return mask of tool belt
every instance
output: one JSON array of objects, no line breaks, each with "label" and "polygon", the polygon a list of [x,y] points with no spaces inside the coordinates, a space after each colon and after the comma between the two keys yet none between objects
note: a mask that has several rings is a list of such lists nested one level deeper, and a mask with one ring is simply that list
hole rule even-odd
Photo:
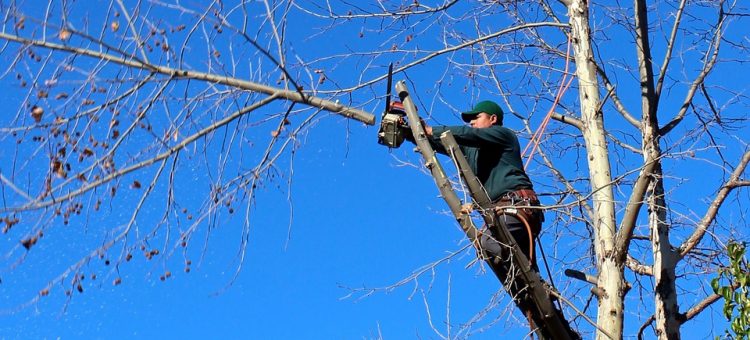
[{"label": "tool belt", "polygon": [[540,206],[539,200],[534,191],[530,189],[520,189],[503,194],[497,201],[493,202],[493,207],[501,214],[506,213],[515,214],[525,219],[528,223],[534,236],[538,235],[541,229],[541,225],[544,220],[544,216],[541,209],[537,209],[523,208],[526,207],[533,207]]}]

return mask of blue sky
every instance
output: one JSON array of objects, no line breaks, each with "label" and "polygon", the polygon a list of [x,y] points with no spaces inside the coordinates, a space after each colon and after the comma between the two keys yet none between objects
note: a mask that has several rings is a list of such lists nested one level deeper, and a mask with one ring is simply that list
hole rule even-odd
[{"label": "blue sky", "polygon": [[[236,282],[224,291],[235,270],[239,234],[236,225],[223,225],[214,232],[203,263],[193,267],[188,275],[177,265],[172,278],[161,283],[159,266],[137,254],[131,262],[123,265],[123,283],[115,288],[111,284],[112,278],[97,277],[98,283],[75,296],[65,312],[61,314],[62,294],[52,295],[39,304],[3,318],[3,333],[35,337],[127,337],[131,336],[162,337],[183,337],[276,338],[302,337],[309,338],[376,338],[379,332],[386,338],[416,335],[431,338],[422,292],[428,297],[436,327],[442,330],[450,277],[452,318],[465,318],[482,309],[497,287],[497,282],[490,276],[477,274],[476,266],[466,271],[462,267],[472,259],[464,253],[452,264],[439,266],[434,278],[429,273],[419,280],[419,286],[410,283],[387,294],[381,292],[365,298],[346,297],[353,288],[388,286],[407,276],[415,269],[439,259],[465,244],[457,227],[450,223],[450,218],[434,213],[443,209],[429,178],[412,169],[401,169],[405,178],[393,178],[394,161],[386,150],[375,143],[375,128],[358,128],[348,148],[370,150],[371,158],[346,155],[345,147],[330,147],[328,138],[340,131],[341,119],[332,118],[311,135],[296,166],[312,170],[301,172],[294,178],[294,221],[288,243],[288,210],[284,205],[259,202],[255,208],[264,212],[263,217],[254,222],[247,259]],[[318,179],[333,167],[359,176],[342,176],[324,181]],[[330,128],[326,139],[313,136]],[[392,192],[382,190],[392,185],[403,187]]]},{"label": "blue sky", "polygon": [[[6,338],[298,338],[317,339],[436,338],[451,336],[522,338],[527,328],[516,311],[503,312],[510,303],[495,278],[473,262],[473,251],[461,251],[467,244],[430,178],[418,168],[421,161],[408,144],[391,151],[376,143],[377,128],[324,112],[293,111],[288,132],[313,115],[308,127],[297,136],[295,153],[288,147],[260,186],[252,203],[240,197],[209,222],[199,223],[184,251],[176,240],[195,221],[212,185],[254,167],[287,105],[283,103],[256,111],[181,153],[174,190],[178,205],[160,225],[166,200],[164,176],[136,219],[134,241],[95,257],[83,267],[83,294],[66,280],[53,286],[48,296],[25,308],[18,308],[79,259],[94,250],[126,223],[144,188],[132,188],[134,179],[146,186],[156,172],[156,166],[120,179],[116,199],[104,198],[101,211],[90,211],[95,199],[108,196],[106,189],[86,197],[84,213],[65,225],[43,212],[25,214],[23,223],[2,237],[0,332]],[[484,33],[511,26],[510,20],[498,13],[468,21],[470,5],[459,2],[446,16],[422,22],[420,17],[401,20],[325,21],[291,11],[287,35],[288,59],[295,74],[306,87],[315,86],[319,75],[294,63],[309,60],[309,69],[323,69],[329,78],[318,90],[334,91],[383,74],[389,61],[400,65],[442,48],[444,40],[454,44],[461,37],[442,35],[449,23],[469,37],[477,36],[475,25]],[[434,124],[458,124],[457,113],[479,99],[496,99],[507,109],[529,117],[534,129],[548,109],[564,65],[558,60],[536,55],[534,47],[505,45],[509,40],[500,38],[492,62],[528,60],[543,66],[539,80],[516,68],[497,66],[506,96],[493,87],[486,68],[472,68],[466,63],[478,61],[478,52],[447,54],[395,76],[395,80],[407,79],[422,112]],[[181,82],[168,90],[169,104],[155,106],[146,119],[157,133],[136,129],[117,158],[118,166],[151,155],[160,147],[154,136],[171,128],[187,104],[195,114],[194,120],[180,121],[182,137],[256,96],[202,84]],[[199,28],[186,48],[185,66],[189,69],[256,77],[258,70],[269,70],[269,61],[236,35],[207,33]],[[580,223],[567,227],[547,222],[542,240],[556,283],[580,309],[588,304],[588,287],[561,275],[565,268],[593,272],[585,240],[587,229]],[[701,215],[720,178],[689,180],[717,162],[716,156],[706,152],[704,139],[679,143],[682,133],[664,140],[666,145],[691,145],[699,156],[669,159],[679,166],[667,180],[689,202],[677,207],[692,218]],[[28,139],[47,130],[30,130],[14,155],[15,140],[4,133],[1,171],[5,175],[18,168],[27,169],[15,180],[38,193],[49,159],[44,155],[53,144],[33,144]],[[617,41],[630,41],[629,33],[612,29],[599,32],[597,49],[623,88],[617,91],[631,111],[638,112],[639,97],[628,70],[635,58],[631,48]],[[30,124],[24,105],[35,103],[65,115],[77,111],[79,103],[34,99],[11,73],[3,77],[0,87],[9,93],[0,103],[15,110],[1,118],[2,127]],[[571,177],[585,171],[585,156],[572,128],[552,121],[548,151]],[[670,117],[683,97],[684,81],[694,75],[701,50],[687,50],[675,64],[675,79],[663,101],[664,117]],[[99,10],[113,4],[93,1],[94,8],[76,3],[69,22],[75,29],[109,27]],[[343,98],[379,116],[386,82],[381,81]],[[626,334],[634,334],[644,314],[652,312],[650,297],[630,293],[626,305]],[[725,324],[716,312],[683,327],[685,339],[706,338],[719,333]],[[168,27],[194,22],[191,15],[157,7],[149,12],[153,24]],[[610,102],[606,108],[608,126],[615,135],[638,146],[630,128],[615,114]],[[529,168],[539,192],[556,192],[552,174],[537,162]],[[618,148],[612,155],[614,172],[621,175],[642,159]],[[46,221],[45,237],[26,254],[17,241]],[[743,115],[729,93],[710,88],[731,117]],[[723,87],[742,89],[741,79],[724,75],[738,64],[727,62],[717,73]],[[106,66],[98,74],[103,78],[144,77],[143,73]],[[159,227],[147,246],[162,253],[147,261],[136,239]],[[745,144],[747,126],[741,126],[735,136],[717,135],[720,145]],[[166,78],[160,78],[124,107],[132,110],[162,85]],[[204,90],[227,95],[223,100],[189,101],[182,96],[196,96]],[[561,50],[566,42],[556,28],[542,29]],[[574,86],[560,110],[575,112],[577,94]],[[81,84],[82,73],[60,77],[60,87]],[[46,8],[26,3],[25,14],[40,17]],[[504,125],[519,130],[524,128],[519,118],[508,114]],[[684,279],[679,289],[700,290],[700,280]],[[98,67],[95,61],[81,58],[74,63],[82,70]],[[726,147],[727,162],[734,163],[742,149]],[[3,64],[13,60],[18,44],[2,52]],[[155,53],[150,61],[175,66],[175,61]],[[105,141],[112,131],[101,127],[90,134]],[[742,228],[742,219],[729,215],[729,228]],[[683,309],[704,296],[705,292],[681,301]],[[188,33],[182,31],[170,36],[177,46]],[[701,37],[680,39],[681,47],[696,43]],[[26,80],[31,74],[22,62],[17,69]],[[206,40],[214,42],[220,58],[206,47]],[[417,271],[419,277],[388,289]],[[542,197],[543,204],[554,204],[554,195]],[[273,85],[279,74],[273,73],[264,79]],[[104,111],[100,121],[107,122],[115,116]],[[258,36],[268,37],[268,25],[263,25]],[[682,134],[697,125],[691,117]],[[359,57],[351,52],[384,51]],[[736,22],[729,33],[742,37]],[[579,319],[577,325],[588,332],[592,328]],[[685,235],[685,228],[674,231],[677,239]],[[675,216],[676,226],[686,222],[683,216]],[[73,298],[67,302],[64,290],[71,289]],[[262,13],[262,6],[256,3],[252,13]],[[249,230],[244,225],[245,212],[249,212]],[[440,260],[434,269],[419,270]],[[739,57],[730,50],[725,60]],[[523,146],[530,134],[521,133]],[[617,194],[625,201],[628,190]],[[736,198],[746,203],[747,193]],[[336,59],[316,59],[335,54]],[[274,44],[265,44],[274,55]],[[92,94],[99,101],[106,94]],[[121,126],[129,124],[124,113]],[[636,233],[648,233],[642,225]],[[53,72],[45,69],[42,79]],[[655,54],[663,53],[656,43]]]}]

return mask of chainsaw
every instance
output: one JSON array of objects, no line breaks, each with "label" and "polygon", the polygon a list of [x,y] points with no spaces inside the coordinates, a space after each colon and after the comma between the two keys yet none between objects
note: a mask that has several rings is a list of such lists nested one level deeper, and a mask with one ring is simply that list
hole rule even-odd
[{"label": "chainsaw", "polygon": [[386,103],[378,132],[378,143],[386,146],[390,148],[397,148],[404,142],[404,130],[409,128],[406,122],[406,111],[401,101],[391,101],[392,77],[393,66],[392,62],[389,66],[387,81]]}]

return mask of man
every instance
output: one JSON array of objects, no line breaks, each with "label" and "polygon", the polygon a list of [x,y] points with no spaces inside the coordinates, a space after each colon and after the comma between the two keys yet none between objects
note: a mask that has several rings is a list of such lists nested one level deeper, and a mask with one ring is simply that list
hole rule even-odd
[{"label": "man", "polygon": [[[448,154],[439,141],[439,136],[446,131],[451,131],[465,156],[472,170],[481,182],[495,206],[501,207],[531,205],[540,205],[533,190],[533,186],[523,167],[518,139],[513,131],[503,126],[503,110],[493,101],[480,101],[472,110],[462,113],[462,119],[471,126],[425,126],[425,131],[432,145],[437,152]],[[524,253],[535,267],[535,261],[532,243],[534,237],[539,233],[543,219],[540,209],[518,209],[518,215],[508,214],[501,215],[508,229]],[[499,256],[503,253],[502,245],[494,241],[495,229],[491,233],[483,232],[482,246],[490,255]],[[531,230],[525,225],[521,219],[525,219]],[[412,137],[407,135],[407,139],[413,141]]]},{"label": "man", "polygon": [[[462,119],[471,126],[424,126],[429,142],[437,152],[447,154],[438,137],[445,131],[451,131],[464,154],[474,174],[479,178],[495,207],[514,207],[515,212],[500,215],[509,231],[522,251],[531,262],[534,269],[538,271],[534,254],[533,240],[540,231],[543,217],[540,209],[523,209],[524,206],[538,206],[539,202],[533,190],[533,186],[523,167],[518,138],[512,130],[502,126],[503,110],[493,101],[480,101],[472,110],[462,113]],[[486,255],[500,260],[495,269],[508,287],[518,307],[529,318],[530,302],[524,288],[512,280],[514,270],[511,265],[509,248],[497,241],[498,231],[493,228],[484,227],[480,243]],[[406,139],[414,143],[414,137],[407,130]]]}]

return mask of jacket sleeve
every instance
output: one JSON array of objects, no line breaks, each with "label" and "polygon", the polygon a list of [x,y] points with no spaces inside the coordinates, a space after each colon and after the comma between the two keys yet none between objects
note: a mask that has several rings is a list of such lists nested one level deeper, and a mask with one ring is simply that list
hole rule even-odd
[{"label": "jacket sleeve", "polygon": [[[439,135],[435,135],[434,132],[432,137],[427,137],[427,139],[433,149],[437,152],[442,154],[447,155],[447,151],[443,146],[439,139]],[[416,145],[415,139],[412,132],[410,128],[404,128],[404,136],[406,140]]]},{"label": "jacket sleeve", "polygon": [[469,147],[481,147],[507,145],[512,143],[511,138],[514,136],[508,136],[507,130],[500,127],[482,128],[482,129],[463,126],[435,126],[433,129],[433,136],[438,136],[446,131],[451,131],[459,145]]}]

